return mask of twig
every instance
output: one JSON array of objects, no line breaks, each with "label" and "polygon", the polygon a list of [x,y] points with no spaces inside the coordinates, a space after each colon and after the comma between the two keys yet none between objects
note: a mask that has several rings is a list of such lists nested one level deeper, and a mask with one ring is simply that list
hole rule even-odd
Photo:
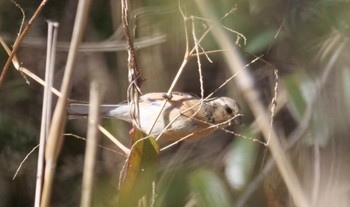
[{"label": "twig", "polygon": [[[12,60],[12,63],[15,68],[20,72],[28,76],[34,80],[38,83],[45,87],[46,85],[45,81],[43,80],[39,77],[27,69],[21,66],[20,65],[16,56],[17,55],[15,55]],[[0,35],[0,42],[4,48],[8,55],[10,55],[11,51],[10,49],[4,41]],[[55,94],[56,96],[60,97],[61,95],[61,93],[56,89],[52,87],[51,88],[51,92]],[[27,83],[29,83],[29,82],[25,76],[24,77]]]},{"label": "twig", "polygon": [[160,149],[160,151],[166,150],[167,149],[171,147],[188,138],[193,135],[202,131],[203,131],[213,128],[219,128],[220,125],[225,125],[229,123],[233,120],[237,118],[238,117],[243,116],[240,114],[237,115],[224,122],[216,124],[213,124],[207,123],[209,126],[203,129],[193,132],[170,144]]},{"label": "twig", "polygon": [[[181,8],[180,0],[178,0],[179,9],[184,21],[184,25],[186,44],[185,52],[183,61],[178,71],[167,92],[167,97],[171,98],[171,94],[182,73],[188,61],[189,56],[190,58],[189,48],[188,33],[186,25],[187,18]],[[147,134],[151,134],[152,131],[155,125],[162,113],[165,107],[168,100],[166,99],[165,98],[162,104],[161,103],[161,108],[158,113],[150,128],[148,129]]]},{"label": "twig", "polygon": [[[292,148],[306,133],[312,118],[314,108],[320,95],[320,92],[324,87],[327,81],[332,70],[336,60],[347,44],[348,41],[343,41],[331,57],[328,63],[325,67],[321,76],[319,79],[318,84],[316,84],[315,92],[314,96],[312,96],[310,101],[306,109],[302,119],[299,123],[298,127],[290,134],[286,140],[288,140],[286,145],[283,147],[286,151]],[[269,159],[267,163],[264,168],[261,172],[259,176],[258,176],[248,185],[247,189],[244,194],[240,196],[236,203],[237,207],[242,207],[247,202],[249,198],[258,187],[262,183],[265,176],[270,173],[270,171],[274,168],[276,163],[273,159]]]},{"label": "twig", "polygon": [[194,46],[195,48],[197,60],[197,64],[198,68],[199,78],[201,94],[201,98],[204,98],[204,87],[202,71],[200,58],[199,53],[199,48],[198,50],[199,45],[200,45],[196,36],[195,30],[195,26],[194,17],[191,17],[192,23],[192,34],[195,46]]},{"label": "twig", "polygon": [[13,180],[15,179],[20,170],[22,166],[28,158],[39,146],[40,145],[36,145],[25,157],[20,164],[17,169],[12,179]]},{"label": "twig", "polygon": [[[182,16],[183,17],[185,34],[186,42],[186,47],[184,57],[179,69],[170,86],[167,92],[167,97],[171,98],[171,94],[174,89],[184,70],[185,66],[186,66],[189,59],[192,55],[200,43],[204,38],[212,29],[215,25],[210,26],[202,35],[192,49],[189,51],[188,31],[187,30],[186,21],[190,18],[186,17],[186,16],[182,10],[180,0],[178,0],[179,9]],[[150,128],[148,129],[147,134],[151,134],[152,131],[157,121],[161,115],[163,111],[168,100],[169,99],[165,99],[161,105],[161,108],[158,113]],[[225,16],[220,19],[221,20],[226,17],[234,11],[236,9],[231,9]]]},{"label": "twig", "polygon": [[[306,207],[310,205],[304,194],[297,176],[279,142],[277,134],[272,128],[271,130],[270,143],[269,147],[275,160],[288,189],[296,205],[300,207]],[[240,77],[235,79],[238,85],[241,89],[257,120],[258,125],[266,139],[268,137],[270,129],[268,115],[265,110],[264,106],[259,98],[259,94],[255,88],[253,80],[246,70],[244,70],[240,73]],[[229,66],[232,73],[237,73],[243,65],[242,60],[237,57],[239,57],[229,38],[220,27],[217,29],[212,31],[213,36],[221,47],[225,47],[229,46],[230,51],[224,54],[226,61]],[[214,15],[210,9],[208,1],[202,2],[204,1],[194,0],[202,13],[210,19],[215,19]]]},{"label": "twig", "polygon": [[[226,85],[229,81],[233,80],[233,78],[237,76],[240,72],[238,72],[234,74],[224,82],[217,88],[207,96],[206,97],[202,99],[202,101],[183,111],[181,112],[183,113],[194,108],[195,107],[202,104],[203,102],[211,97],[219,90]],[[181,114],[179,114],[172,120],[171,120],[167,126],[165,126],[161,133],[156,137],[156,140],[159,140],[161,136],[171,125],[175,120],[181,116]],[[256,61],[260,59],[260,57],[257,57],[249,63],[244,66],[241,70],[243,70],[247,68],[252,64],[256,62]],[[244,136],[242,136],[244,135],[234,134],[243,138],[248,138]],[[266,143],[259,141],[257,141],[264,145],[266,146]],[[199,109],[197,110],[200,110],[200,106]],[[195,114],[192,116],[193,117]],[[223,130],[225,130],[224,128]],[[253,141],[255,141],[254,139]]]},{"label": "twig", "polygon": [[130,29],[134,29],[129,27],[128,14],[129,16],[128,9],[129,11],[128,4],[128,0],[121,0],[121,4],[122,14],[121,18],[122,20],[122,24],[125,40],[126,38],[127,47],[126,47],[128,54],[128,76],[130,85],[128,89],[127,98],[128,96],[128,102],[130,106],[130,116],[132,121],[133,127],[141,128],[139,118],[139,103],[138,105],[140,87],[144,81],[141,77],[136,59],[132,36],[130,36]]},{"label": "twig", "polygon": [[0,76],[0,89],[2,85],[4,80],[5,75],[12,61],[12,60],[18,49],[20,44],[28,31],[39,14],[47,2],[47,0],[43,0],[35,12],[32,17],[27,24],[23,31],[17,39],[14,44],[13,49],[3,68],[2,72]]},{"label": "twig", "polygon": [[[241,39],[242,37],[244,45],[246,45],[247,40],[245,36],[243,34],[232,29],[223,25],[219,25],[222,27],[232,33],[233,33],[237,35],[237,39],[236,44],[239,45],[239,39]],[[203,18],[199,17],[193,17],[196,19],[202,20],[204,21],[214,23],[212,24],[217,24],[217,22]],[[226,17],[234,11],[237,9],[235,8],[231,10],[220,19],[221,20]]]},{"label": "twig", "polygon": [[[105,146],[100,144],[98,144],[98,148],[99,147],[105,150],[118,154],[122,156],[126,157],[125,154],[126,153],[121,153],[121,152]],[[66,136],[70,136],[74,138],[86,141],[86,138],[75,134],[69,133],[65,133],[62,135]]]},{"label": "twig", "polygon": [[113,135],[100,125],[98,127],[101,132],[108,138],[116,145],[117,145],[117,147],[123,151],[125,155],[128,155],[130,153],[130,149],[129,149],[122,144],[119,140],[113,137]]},{"label": "twig", "polygon": [[23,8],[16,2],[13,0],[11,0],[12,4],[13,2],[18,9],[19,7],[19,11],[20,10],[22,14],[22,18],[19,30],[18,31],[17,37],[16,40],[17,40],[22,31],[25,19],[25,12]]},{"label": "twig", "polygon": [[274,90],[274,95],[271,102],[271,108],[270,125],[270,132],[267,138],[266,145],[268,145],[270,140],[271,132],[271,131],[273,128],[273,122],[275,114],[275,110],[277,105],[278,89],[278,70],[276,69],[274,69],[274,73],[276,80]]}]

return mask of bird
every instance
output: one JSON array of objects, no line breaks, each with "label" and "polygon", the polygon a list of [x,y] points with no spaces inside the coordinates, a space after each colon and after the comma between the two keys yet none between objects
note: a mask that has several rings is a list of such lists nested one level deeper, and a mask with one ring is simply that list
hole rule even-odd
[{"label": "bird", "polygon": [[[174,141],[186,138],[186,140],[196,140],[208,136],[219,128],[223,128],[229,126],[233,122],[239,124],[241,116],[239,104],[233,99],[228,97],[217,97],[204,99],[188,93],[174,92],[168,97],[166,93],[158,92],[144,94],[139,97],[139,129],[145,133],[151,128],[160,110],[165,99],[167,100],[163,111],[149,135],[153,137],[159,137],[160,140],[170,141]],[[101,116],[105,118],[116,118],[131,123],[130,112],[130,105],[125,101],[118,104],[100,105]],[[88,115],[89,105],[85,103],[73,103],[68,104],[67,109],[70,118],[86,117]]]}]

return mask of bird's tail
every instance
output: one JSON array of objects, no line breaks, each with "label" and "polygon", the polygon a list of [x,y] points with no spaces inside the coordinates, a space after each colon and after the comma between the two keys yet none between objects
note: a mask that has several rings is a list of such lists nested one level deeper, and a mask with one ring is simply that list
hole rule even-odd
[{"label": "bird's tail", "polygon": [[[67,110],[69,117],[69,119],[74,119],[78,118],[87,117],[89,112],[89,104],[85,103],[72,103],[68,105]],[[109,112],[119,106],[117,105],[101,105],[100,108],[100,113],[102,117],[109,117]]]}]

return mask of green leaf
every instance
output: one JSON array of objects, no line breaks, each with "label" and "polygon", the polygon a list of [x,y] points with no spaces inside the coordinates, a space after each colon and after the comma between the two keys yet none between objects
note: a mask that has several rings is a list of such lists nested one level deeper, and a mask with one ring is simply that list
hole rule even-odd
[{"label": "green leaf", "polygon": [[[305,81],[305,75],[300,73],[296,73],[296,74],[289,76],[286,80],[286,88],[288,92],[291,105],[288,106],[291,108],[291,112],[293,112],[294,117],[298,120],[300,120],[303,115],[307,105],[307,100],[304,99],[302,88],[302,83],[304,79]],[[305,93],[307,93],[306,90]]]},{"label": "green leaf", "polygon": [[260,33],[256,36],[255,37],[248,40],[245,50],[250,53],[255,53],[260,52],[268,48],[272,43],[278,31],[275,29],[270,29]]},{"label": "green leaf", "polygon": [[190,185],[195,194],[196,199],[198,200],[199,204],[198,206],[205,207],[228,207],[232,206],[228,195],[223,183],[213,172],[207,170],[198,170],[191,174],[189,178],[190,178]]},{"label": "green leaf", "polygon": [[[234,140],[229,151],[227,155],[226,163],[225,174],[229,183],[234,189],[239,190],[243,188],[248,182],[253,171],[257,156],[257,152],[259,147],[258,143],[251,140],[239,138]],[[257,139],[257,134],[252,132],[250,129],[242,133],[244,136],[252,138]]]},{"label": "green leaf", "polygon": [[118,206],[137,206],[139,200],[143,197],[150,198],[152,191],[152,183],[155,179],[158,167],[159,147],[155,139],[151,137],[145,139],[141,139],[145,135],[139,130],[135,129],[132,138],[132,143],[134,143],[130,153],[124,166],[124,169],[121,176],[121,182],[118,201]]}]

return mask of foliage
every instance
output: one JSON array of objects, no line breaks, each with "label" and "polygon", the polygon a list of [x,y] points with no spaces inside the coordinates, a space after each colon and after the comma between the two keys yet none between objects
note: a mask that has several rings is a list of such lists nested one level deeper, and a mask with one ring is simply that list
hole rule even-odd
[{"label": "foliage", "polygon": [[[213,11],[218,17],[222,17],[233,8],[232,13],[218,23],[239,33],[248,39],[245,45],[241,38],[236,45],[238,35],[229,31],[232,43],[240,52],[244,61],[251,64],[247,69],[251,74],[269,113],[271,109],[271,100],[276,94],[274,87],[278,82],[277,109],[271,118],[286,152],[291,159],[306,196],[314,206],[347,206],[349,180],[348,173],[349,169],[348,155],[349,137],[348,133],[350,104],[349,86],[350,74],[348,55],[349,13],[350,6],[348,2],[322,0],[281,2],[272,0],[266,1],[233,1],[213,1]],[[108,128],[122,142],[133,146],[127,159],[119,154],[102,148],[97,159],[96,188],[94,195],[94,206],[142,206],[150,206],[154,198],[154,206],[232,206],[293,206],[284,184],[270,157],[268,148],[255,140],[262,138],[251,111],[242,96],[246,91],[239,91],[234,82],[238,75],[215,94],[215,96],[234,96],[241,105],[244,116],[244,126],[228,128],[237,135],[232,135],[221,131],[206,139],[176,145],[168,150],[160,151],[164,143],[156,143],[153,138],[129,141],[128,136],[122,133],[130,127],[118,121],[110,122]],[[11,68],[0,90],[0,160],[2,168],[0,184],[0,198],[5,206],[22,206],[32,203],[36,168],[32,159],[26,162],[15,183],[10,180],[22,157],[36,145],[39,132],[42,95],[42,88],[32,81],[28,86],[19,72]],[[185,26],[176,1],[130,1],[133,18],[135,40],[146,39],[159,34],[166,34],[166,42],[152,46],[136,48],[141,73],[147,80],[141,88],[143,92],[166,91],[181,64],[185,49]],[[44,19],[53,19],[60,22],[59,37],[60,41],[55,74],[55,87],[59,88],[67,53],[63,43],[70,41],[76,1],[48,2],[17,54],[21,64],[42,78],[44,73],[46,28]],[[124,51],[112,52],[82,52],[77,62],[71,95],[72,99],[87,100],[89,71],[96,71],[104,75],[107,92],[106,103],[115,103],[125,99],[128,86],[126,65],[127,57]],[[52,202],[56,206],[76,206],[79,201],[79,190],[82,174],[82,159],[85,143],[70,137],[65,143],[59,161]],[[101,48],[108,48],[124,41],[119,25],[120,8],[105,1],[94,1],[90,19],[86,31],[85,41],[99,43],[107,41]],[[226,48],[220,48],[209,33],[200,44],[214,63],[201,56],[201,61],[205,96],[231,77],[222,56]],[[9,44],[16,36],[22,16],[16,7],[8,2],[0,1],[0,32]],[[196,57],[190,59],[175,89],[180,91],[201,94],[200,82]],[[211,26],[212,22],[198,17],[194,22],[195,33],[198,38]],[[192,1],[179,1],[186,16],[200,17],[200,13]],[[84,121],[69,121],[66,131],[84,135]],[[38,5],[25,1],[18,1],[26,12],[26,20],[30,17]],[[192,22],[186,21],[190,46],[194,41],[191,33]],[[8,56],[0,51],[0,62],[3,66]],[[110,148],[116,147],[104,139],[101,144]],[[273,72],[276,68],[279,75],[278,81]],[[136,131],[135,137],[142,138],[141,132]],[[112,36],[112,31],[116,31],[113,41],[108,42]],[[146,202],[140,205],[143,195]],[[221,50],[212,54],[210,50]],[[257,56],[262,57],[252,63]]]}]

